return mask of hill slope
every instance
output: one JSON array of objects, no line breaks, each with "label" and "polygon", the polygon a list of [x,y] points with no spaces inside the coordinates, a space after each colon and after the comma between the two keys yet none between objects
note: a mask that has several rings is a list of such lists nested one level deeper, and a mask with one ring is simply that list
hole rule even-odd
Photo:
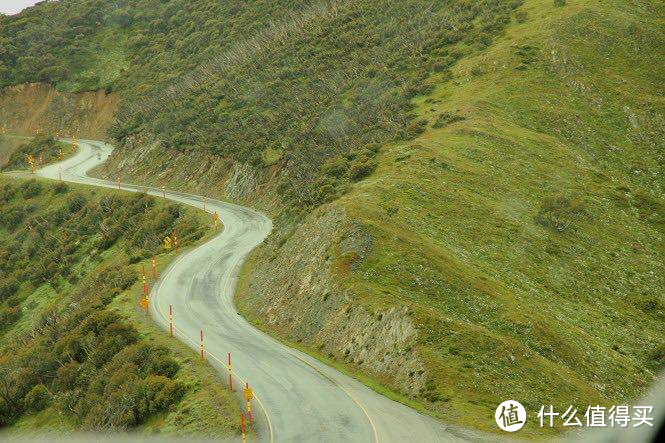
[{"label": "hill slope", "polygon": [[[111,132],[120,146],[101,174],[188,190],[205,189],[264,208],[274,215],[276,231],[264,248],[254,254],[240,287],[238,307],[261,327],[325,359],[332,360],[376,387],[431,413],[465,425],[497,431],[491,418],[496,405],[509,397],[520,401],[534,414],[545,403],[557,408],[629,402],[643,391],[664,364],[664,258],[663,138],[663,5],[656,1],[611,0],[554,2],[550,0],[504,1],[494,0],[287,2],[301,13],[287,14],[284,2],[141,1],[113,12],[105,2],[79,1],[42,5],[22,17],[0,20],[14,48],[2,54],[13,75],[4,84],[45,80],[68,92],[100,88],[116,91],[122,102]],[[26,36],[47,30],[46,12],[66,23],[53,51],[58,60],[38,69],[30,65],[48,50]],[[562,430],[540,430],[532,420],[525,430],[533,435]],[[18,60],[28,51],[34,58]]]},{"label": "hill slope", "polygon": [[187,347],[168,337],[148,321],[138,307],[137,298],[141,292],[139,272],[143,259],[157,253],[161,269],[174,255],[160,254],[159,248],[164,232],[177,227],[184,242],[194,242],[205,234],[207,218],[174,205],[164,205],[145,195],[119,196],[111,191],[92,191],[85,187],[0,177],[0,428],[9,433],[70,431],[74,430],[158,432],[165,435],[230,436],[236,433],[236,419],[240,411],[238,402],[223,386],[212,368],[198,360]]},{"label": "hill slope", "polygon": [[[429,121],[425,132],[412,142],[386,144],[378,156],[378,171],[336,202],[319,208],[301,222],[287,227],[257,256],[243,283],[239,305],[265,328],[343,364],[356,374],[372,374],[375,380],[449,420],[493,430],[492,412],[501,401],[515,397],[534,415],[544,403],[564,411],[571,403],[585,411],[587,404],[615,404],[637,398],[664,365],[665,283],[663,144],[665,137],[662,69],[654,69],[653,60],[662,59],[663,10],[652,3],[599,2],[598,6],[576,1],[558,9],[550,1],[531,1],[522,6],[505,35],[480,54],[460,61],[449,81],[439,81],[433,93],[414,100],[417,116]],[[526,424],[530,431],[540,434],[536,421]]]}]

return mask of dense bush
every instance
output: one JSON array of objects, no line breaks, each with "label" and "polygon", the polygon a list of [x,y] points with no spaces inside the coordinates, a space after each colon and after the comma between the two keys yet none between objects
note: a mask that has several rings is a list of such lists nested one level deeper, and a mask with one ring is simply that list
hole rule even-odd
[{"label": "dense bush", "polygon": [[466,118],[462,116],[455,114],[451,112],[443,112],[437,119],[432,126],[434,128],[441,128],[455,122],[462,121]]},{"label": "dense bush", "polygon": [[21,312],[19,307],[0,306],[0,331],[4,330],[11,326],[19,320],[21,316]]},{"label": "dense bush", "polygon": [[22,192],[23,199],[30,199],[36,197],[42,193],[43,187],[40,182],[34,180],[30,180],[23,183],[20,188]]},{"label": "dense bush", "polygon": [[8,298],[16,293],[19,287],[19,283],[15,277],[6,277],[0,281],[0,302],[1,302]]},{"label": "dense bush", "polygon": [[46,386],[40,383],[33,387],[24,399],[24,405],[27,411],[32,412],[37,412],[41,411],[46,408],[49,404],[51,400],[51,395]]},{"label": "dense bush", "polygon": [[[0,425],[10,424],[24,415],[55,407],[78,427],[94,430],[128,429],[141,424],[152,415],[167,409],[182,398],[186,388],[173,379],[180,368],[167,350],[145,342],[131,324],[107,307],[119,293],[128,289],[138,280],[137,268],[129,266],[129,255],[125,251],[160,242],[163,235],[175,228],[183,233],[182,242],[193,241],[202,235],[198,220],[184,215],[176,205],[156,205],[154,199],[145,195],[95,196],[61,187],[54,185],[43,185],[42,193],[29,199],[33,205],[11,237],[0,238],[0,336],[19,321],[26,308],[25,299],[32,290],[44,284],[56,291],[63,279],[76,281],[75,286],[66,286],[55,298],[55,303],[30,319],[32,331],[22,343],[6,343],[0,347]],[[118,231],[112,263],[102,265],[103,259],[95,256],[95,248],[107,225]],[[16,209],[25,205],[26,191],[35,185],[27,181],[18,186],[19,192],[0,208],[0,219],[14,219]],[[90,260],[97,261],[94,274],[80,271],[90,268]]]},{"label": "dense bush", "polygon": [[560,195],[545,198],[534,220],[541,226],[553,229],[559,232],[563,232],[574,226],[574,222],[584,217],[586,213],[582,199]]},{"label": "dense bush", "polygon": [[353,161],[350,168],[349,173],[349,178],[353,181],[358,181],[370,175],[376,169],[377,165],[376,161],[365,157],[361,157]]}]

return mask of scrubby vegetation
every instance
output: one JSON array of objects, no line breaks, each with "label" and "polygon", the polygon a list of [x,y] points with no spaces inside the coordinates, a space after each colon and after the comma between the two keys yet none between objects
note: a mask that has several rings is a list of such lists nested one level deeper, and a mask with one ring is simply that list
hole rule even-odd
[{"label": "scrubby vegetation", "polygon": [[[289,203],[309,208],[338,197],[349,182],[361,180],[372,172],[374,161],[367,158],[368,145],[414,137],[423,131],[427,121],[413,121],[411,98],[431,91],[431,76],[447,77],[448,71],[459,59],[488,46],[502,30],[521,0],[469,2],[461,0],[405,1],[250,2],[240,5],[198,0],[119,2],[78,1],[46,4],[15,19],[4,19],[4,54],[0,53],[7,74],[5,84],[43,80],[64,88],[117,90],[125,99],[112,134],[121,145],[129,134],[142,132],[181,152],[203,151],[261,168],[280,162],[280,193]],[[331,177],[320,171],[326,160],[341,155],[354,162],[348,176]],[[200,64],[205,65],[185,82],[179,79]],[[258,34],[263,37],[247,48],[241,44]],[[269,23],[279,24],[273,32],[260,31]],[[232,58],[210,64],[222,54]],[[286,14],[289,10],[300,11],[292,16]]]},{"label": "scrubby vegetation", "polygon": [[[117,298],[126,293],[138,280],[138,268],[129,263],[162,253],[160,243],[164,236],[176,228],[184,245],[200,239],[206,230],[200,219],[175,205],[157,204],[154,198],[139,194],[124,196],[101,191],[92,192],[60,183],[52,184],[31,180],[19,182],[2,179],[0,183],[0,426],[6,426],[36,414],[62,416],[71,428],[94,430],[128,430],[136,428],[157,415],[175,409],[193,387],[177,376],[182,362],[170,350],[141,334],[132,319],[112,308]],[[137,306],[135,297],[130,295],[130,305]]]},{"label": "scrubby vegetation", "polygon": [[6,170],[25,169],[30,168],[27,160],[28,156],[32,156],[35,160],[36,168],[54,162],[61,158],[64,158],[70,154],[72,149],[70,144],[60,142],[49,135],[41,134],[21,145],[11,153],[6,164],[0,170]]},{"label": "scrubby vegetation", "polygon": [[[265,291],[285,302],[267,312],[263,325],[279,317],[279,329],[272,330],[387,386],[430,413],[467,426],[496,431],[492,416],[495,406],[508,397],[521,401],[531,413],[546,403],[556,407],[627,404],[643,393],[663,365],[665,226],[662,83],[663,7],[651,0],[407,1],[254,1],[245,3],[173,0],[74,1],[45,3],[18,17],[0,18],[0,78],[4,85],[45,80],[64,90],[104,89],[118,91],[124,103],[112,132],[124,154],[158,140],[159,147],[139,165],[122,156],[128,175],[140,168],[156,176],[171,168],[197,170],[202,165],[169,163],[166,149],[199,160],[201,153],[211,153],[214,165],[242,164],[271,178],[257,188],[282,198],[274,212],[284,211],[266,248],[254,257],[254,297],[281,258],[287,264],[296,256],[311,257],[307,273],[331,276],[316,297],[331,305],[343,299],[338,319],[360,307],[379,323],[392,308],[404,309],[417,338],[410,349],[389,349],[384,361],[403,359],[423,366],[403,381],[358,356],[362,349],[325,344],[321,334],[298,335],[304,326],[316,323],[277,311],[300,301],[299,274]],[[23,324],[25,311],[13,298],[35,287],[65,288],[79,277],[76,270],[47,262],[26,280],[2,278],[0,321],[9,332]],[[102,219],[92,249],[120,251],[127,263],[150,255],[159,246],[118,219]],[[25,204],[2,206],[7,239],[18,222],[29,222],[33,233],[46,228],[32,219],[39,196],[57,192],[34,182],[0,192],[19,195]],[[147,378],[156,376],[177,394],[172,378],[137,366],[127,378],[141,383],[128,424],[162,404]],[[35,378],[21,389],[21,412],[62,405],[61,394],[49,379]],[[308,244],[302,234],[335,236],[332,248],[317,255],[297,247]],[[146,224],[155,233],[173,220],[168,209]],[[563,428],[541,430],[530,420],[521,435],[561,432]],[[342,230],[362,230],[361,253],[348,251],[357,239]],[[314,230],[317,220],[331,214],[336,229]],[[76,243],[69,242],[60,255],[76,263]],[[71,414],[82,424],[104,427],[106,422]],[[70,198],[63,214],[90,204]],[[102,371],[116,372],[115,360],[103,358]],[[268,297],[247,305],[259,310],[275,300]],[[90,379],[90,397],[107,393]],[[30,240],[8,250],[35,247]],[[133,361],[120,350],[118,360]],[[290,7],[305,14],[284,14]],[[103,338],[103,330],[85,334]],[[281,24],[263,31],[272,20]]]}]

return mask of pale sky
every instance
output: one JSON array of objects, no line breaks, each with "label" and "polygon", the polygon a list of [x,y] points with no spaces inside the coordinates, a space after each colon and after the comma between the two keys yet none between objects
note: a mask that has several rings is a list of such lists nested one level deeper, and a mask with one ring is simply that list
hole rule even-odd
[{"label": "pale sky", "polygon": [[19,12],[23,9],[29,6],[33,5],[42,0],[0,0],[0,12],[7,14],[14,14]]}]

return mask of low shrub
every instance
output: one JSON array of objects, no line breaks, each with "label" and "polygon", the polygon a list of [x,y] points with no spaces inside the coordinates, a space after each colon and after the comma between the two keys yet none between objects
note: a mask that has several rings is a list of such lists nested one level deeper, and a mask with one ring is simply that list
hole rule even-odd
[{"label": "low shrub", "polygon": [[23,183],[20,188],[24,199],[30,199],[39,196],[43,190],[43,186],[36,180],[32,179]]},{"label": "low shrub", "polygon": [[432,127],[436,129],[441,128],[455,122],[466,120],[464,116],[458,115],[448,111],[446,111],[440,115],[432,126]]},{"label": "low shrub", "polygon": [[33,387],[27,395],[23,399],[24,406],[27,411],[35,413],[43,410],[48,407],[52,399],[51,393],[49,391],[44,385],[40,383]]},{"label": "low shrub", "polygon": [[563,232],[570,229],[576,220],[580,219],[586,214],[584,202],[581,199],[560,195],[546,198],[543,202],[535,218],[536,223],[544,227],[552,229],[558,232]]},{"label": "low shrub", "polygon": [[356,182],[361,180],[365,178],[374,172],[377,166],[377,162],[374,159],[360,158],[352,161],[349,171],[349,176],[350,180]]}]

